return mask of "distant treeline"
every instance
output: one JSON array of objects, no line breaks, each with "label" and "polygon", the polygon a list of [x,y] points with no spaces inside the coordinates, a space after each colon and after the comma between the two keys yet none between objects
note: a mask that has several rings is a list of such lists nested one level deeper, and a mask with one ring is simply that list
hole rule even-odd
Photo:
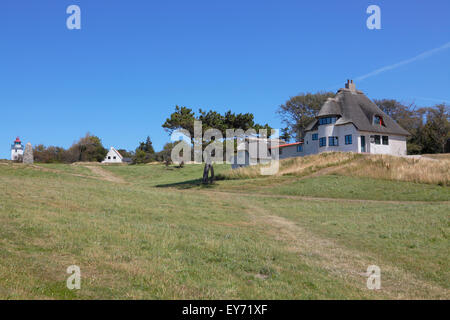
[{"label": "distant treeline", "polygon": [[[450,153],[450,121],[449,105],[439,104],[432,107],[418,107],[413,104],[405,105],[396,100],[391,99],[373,100],[381,109],[411,134],[407,140],[408,154]],[[286,141],[302,139],[306,127],[318,113],[321,107],[329,97],[334,97],[335,93],[327,92],[305,93],[291,98],[278,108],[278,112],[286,126],[281,131],[281,138]],[[103,161],[108,151],[103,145],[100,138],[88,133],[72,145],[68,150],[61,147],[38,145],[34,147],[34,157],[36,162],[49,163],[98,162]],[[266,128],[270,129],[269,124],[263,125],[255,124],[253,120],[253,114],[242,114],[236,115],[230,112],[221,115],[214,111],[206,112],[200,111],[200,116],[196,117],[192,110],[184,107],[177,107],[175,112],[166,121],[162,127],[170,132],[179,128],[193,129],[192,124],[194,120],[201,120],[204,126],[218,128],[236,127],[247,129],[247,127]],[[163,162],[170,163],[170,156],[175,143],[167,143],[161,151],[155,153],[150,136],[143,142],[139,142],[137,148],[133,151],[117,149],[124,158],[130,158],[134,164],[154,162]]]},{"label": "distant treeline", "polygon": [[[86,162],[100,162],[104,160],[108,151],[103,145],[100,138],[94,135],[88,133],[73,144],[70,148],[66,149],[54,146],[45,146],[41,144],[34,147],[34,161],[42,163],[63,163]],[[170,154],[173,147],[173,143],[167,143],[164,147],[162,151],[158,152],[154,151],[150,137],[146,138],[145,142],[140,142],[135,151],[129,151],[122,149],[118,149],[119,152],[123,157],[132,159],[132,163],[146,163],[158,161],[161,162],[170,162]]]}]

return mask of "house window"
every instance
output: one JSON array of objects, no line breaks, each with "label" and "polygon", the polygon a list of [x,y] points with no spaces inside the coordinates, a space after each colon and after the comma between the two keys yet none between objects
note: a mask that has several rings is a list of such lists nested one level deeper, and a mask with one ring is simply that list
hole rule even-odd
[{"label": "house window", "polygon": [[116,159],[116,156],[114,156],[113,159]]},{"label": "house window", "polygon": [[326,117],[324,118],[320,118],[319,120],[319,124],[322,125],[331,124],[336,122],[337,118],[335,117]]},{"label": "house window", "polygon": [[388,136],[382,136],[382,144],[385,145],[389,145],[389,141]]},{"label": "house window", "polygon": [[345,135],[345,144],[348,145],[352,144],[352,135]]},{"label": "house window", "polygon": [[316,133],[314,134],[312,134],[312,140],[315,141],[313,140],[318,140],[318,134]]},{"label": "house window", "polygon": [[279,155],[283,154],[282,153],[283,148],[279,148]]},{"label": "house window", "polygon": [[111,156],[108,156],[108,159],[111,159]]},{"label": "house window", "polygon": [[336,146],[340,145],[338,143],[338,137],[334,136],[327,137],[329,138],[329,146]]},{"label": "house window", "polygon": [[326,137],[323,137],[319,139],[319,146],[322,147],[326,146]]},{"label": "house window", "polygon": [[302,152],[303,151],[303,147],[300,143],[298,146],[297,144],[297,152]]},{"label": "house window", "polygon": [[379,144],[378,145],[381,143],[381,139],[380,135],[376,135],[375,134],[374,139],[375,144]]},{"label": "house window", "polygon": [[384,126],[383,118],[381,116],[375,115],[374,118],[374,124],[377,125],[381,125],[379,126],[383,125]]}]

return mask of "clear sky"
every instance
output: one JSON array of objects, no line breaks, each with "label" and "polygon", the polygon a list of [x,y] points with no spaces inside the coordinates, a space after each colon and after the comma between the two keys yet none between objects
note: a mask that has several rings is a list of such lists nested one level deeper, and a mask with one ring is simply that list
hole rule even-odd
[{"label": "clear sky", "polygon": [[[340,1],[226,0],[189,0],[154,1],[150,0],[1,0],[0,5],[0,158],[9,158],[9,147],[17,135],[25,142],[68,147],[87,132],[98,135],[106,147],[133,149],[149,134],[158,150],[170,139],[161,126],[177,105],[223,111],[230,109],[234,112],[253,112],[258,122],[280,128],[281,122],[276,113],[278,106],[297,93],[339,89],[349,79],[362,78],[355,84],[371,98],[393,98],[426,106],[450,100],[450,0],[408,1],[354,0]],[[68,30],[66,26],[66,8],[73,3],[81,7],[81,30]],[[368,30],[366,8],[373,3],[381,7],[381,30]]]}]

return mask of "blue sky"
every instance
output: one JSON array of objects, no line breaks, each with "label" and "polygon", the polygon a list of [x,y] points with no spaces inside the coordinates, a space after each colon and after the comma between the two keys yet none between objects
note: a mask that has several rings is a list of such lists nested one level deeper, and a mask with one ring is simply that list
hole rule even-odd
[{"label": "blue sky", "polygon": [[[8,158],[10,145],[17,135],[26,142],[67,147],[88,131],[100,137],[106,147],[133,149],[149,134],[158,150],[170,139],[161,125],[177,105],[223,111],[230,109],[235,112],[253,112],[258,122],[280,127],[282,122],[275,112],[279,105],[298,93],[338,89],[350,78],[355,79],[387,66],[394,65],[450,43],[450,0],[412,1],[366,1],[362,0],[342,1],[257,1],[239,0],[216,1],[88,0],[2,0],[0,4],[1,67],[0,78],[0,158]],[[371,98],[393,98],[423,106],[450,100],[450,48],[444,48],[422,58],[361,80],[355,84]],[[68,30],[66,26],[66,8],[73,3],[81,7],[81,30]],[[366,9],[371,3],[381,7],[381,30],[368,30]]]}]

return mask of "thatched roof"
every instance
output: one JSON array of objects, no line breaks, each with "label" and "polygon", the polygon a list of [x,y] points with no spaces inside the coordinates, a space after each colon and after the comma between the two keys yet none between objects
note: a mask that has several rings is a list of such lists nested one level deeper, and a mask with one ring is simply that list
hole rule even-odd
[{"label": "thatched roof", "polygon": [[[358,130],[363,131],[382,133],[387,134],[406,135],[410,135],[408,131],[399,126],[396,122],[385,113],[361,91],[355,89],[352,81],[350,87],[340,89],[335,97],[327,100],[321,108],[315,120],[306,127],[306,131],[315,130],[319,118],[337,115],[338,119],[334,125],[341,125],[353,123]],[[381,116],[383,120],[383,125],[374,123],[374,116]]]}]

